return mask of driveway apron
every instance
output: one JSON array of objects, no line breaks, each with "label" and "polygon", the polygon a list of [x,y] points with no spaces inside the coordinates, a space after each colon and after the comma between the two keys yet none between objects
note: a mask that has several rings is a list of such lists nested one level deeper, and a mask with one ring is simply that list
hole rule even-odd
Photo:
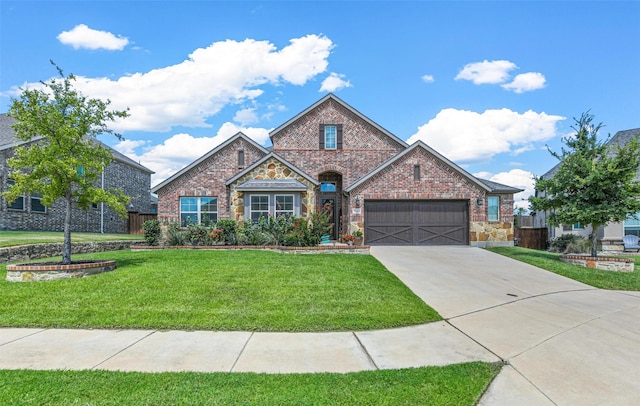
[{"label": "driveway apron", "polygon": [[635,405],[640,404],[640,293],[601,290],[479,248],[446,246],[438,247],[376,247],[371,247],[371,253],[421,298],[436,310],[453,326],[508,363],[483,396],[480,405]]}]

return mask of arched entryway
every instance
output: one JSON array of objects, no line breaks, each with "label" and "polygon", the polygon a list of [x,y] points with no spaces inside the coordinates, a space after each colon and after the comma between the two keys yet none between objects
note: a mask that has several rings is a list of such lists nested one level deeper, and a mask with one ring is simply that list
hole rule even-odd
[{"label": "arched entryway", "polygon": [[318,200],[317,204],[320,209],[328,210],[330,213],[330,222],[334,225],[330,233],[332,239],[339,239],[343,226],[343,213],[342,182],[342,176],[339,172],[328,171],[320,174],[318,179],[320,183],[320,189],[318,195]]}]

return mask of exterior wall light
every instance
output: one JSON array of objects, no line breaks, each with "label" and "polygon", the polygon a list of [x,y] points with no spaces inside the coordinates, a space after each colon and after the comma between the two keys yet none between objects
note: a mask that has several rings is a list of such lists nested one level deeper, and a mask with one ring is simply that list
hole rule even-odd
[{"label": "exterior wall light", "polygon": [[483,204],[483,200],[482,198],[478,198],[477,201],[476,200],[478,206],[482,206]]},{"label": "exterior wall light", "polygon": [[355,200],[355,204],[356,208],[359,208],[361,204],[360,198],[356,198]]}]

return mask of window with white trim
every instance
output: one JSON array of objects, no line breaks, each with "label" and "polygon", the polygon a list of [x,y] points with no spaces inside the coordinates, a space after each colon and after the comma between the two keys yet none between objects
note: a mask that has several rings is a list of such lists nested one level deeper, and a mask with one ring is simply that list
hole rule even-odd
[{"label": "window with white trim", "polygon": [[337,147],[337,130],[336,126],[332,125],[327,125],[324,127],[325,137],[325,149],[336,149]]},{"label": "window with white trim", "polygon": [[499,221],[499,197],[497,196],[490,196],[486,198],[488,199],[487,200],[488,221]]},{"label": "window with white trim", "polygon": [[250,219],[253,221],[258,221],[262,217],[268,218],[269,214],[269,195],[251,195],[250,202]]},{"label": "window with white trim", "polygon": [[295,212],[294,201],[294,195],[275,195],[275,216],[278,217],[283,215],[288,216],[293,216]]},{"label": "window with white trim", "polygon": [[189,224],[199,224],[208,226],[218,221],[217,220],[217,197],[180,197],[180,212],[181,224],[183,227]]},{"label": "window with white trim", "polygon": [[[22,196],[17,198],[12,202],[11,203],[7,202],[7,208],[13,210],[17,210],[24,211],[25,209],[24,200],[24,196]],[[7,190],[11,188],[15,183],[16,182],[12,179],[8,179],[7,182]]]}]

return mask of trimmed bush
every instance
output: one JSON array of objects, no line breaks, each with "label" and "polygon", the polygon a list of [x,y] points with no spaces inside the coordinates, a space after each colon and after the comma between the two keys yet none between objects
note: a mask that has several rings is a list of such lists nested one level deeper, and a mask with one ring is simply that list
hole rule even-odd
[{"label": "trimmed bush", "polygon": [[146,220],[142,225],[144,233],[144,238],[147,244],[151,246],[155,246],[159,245],[161,234],[160,222],[157,220]]}]

